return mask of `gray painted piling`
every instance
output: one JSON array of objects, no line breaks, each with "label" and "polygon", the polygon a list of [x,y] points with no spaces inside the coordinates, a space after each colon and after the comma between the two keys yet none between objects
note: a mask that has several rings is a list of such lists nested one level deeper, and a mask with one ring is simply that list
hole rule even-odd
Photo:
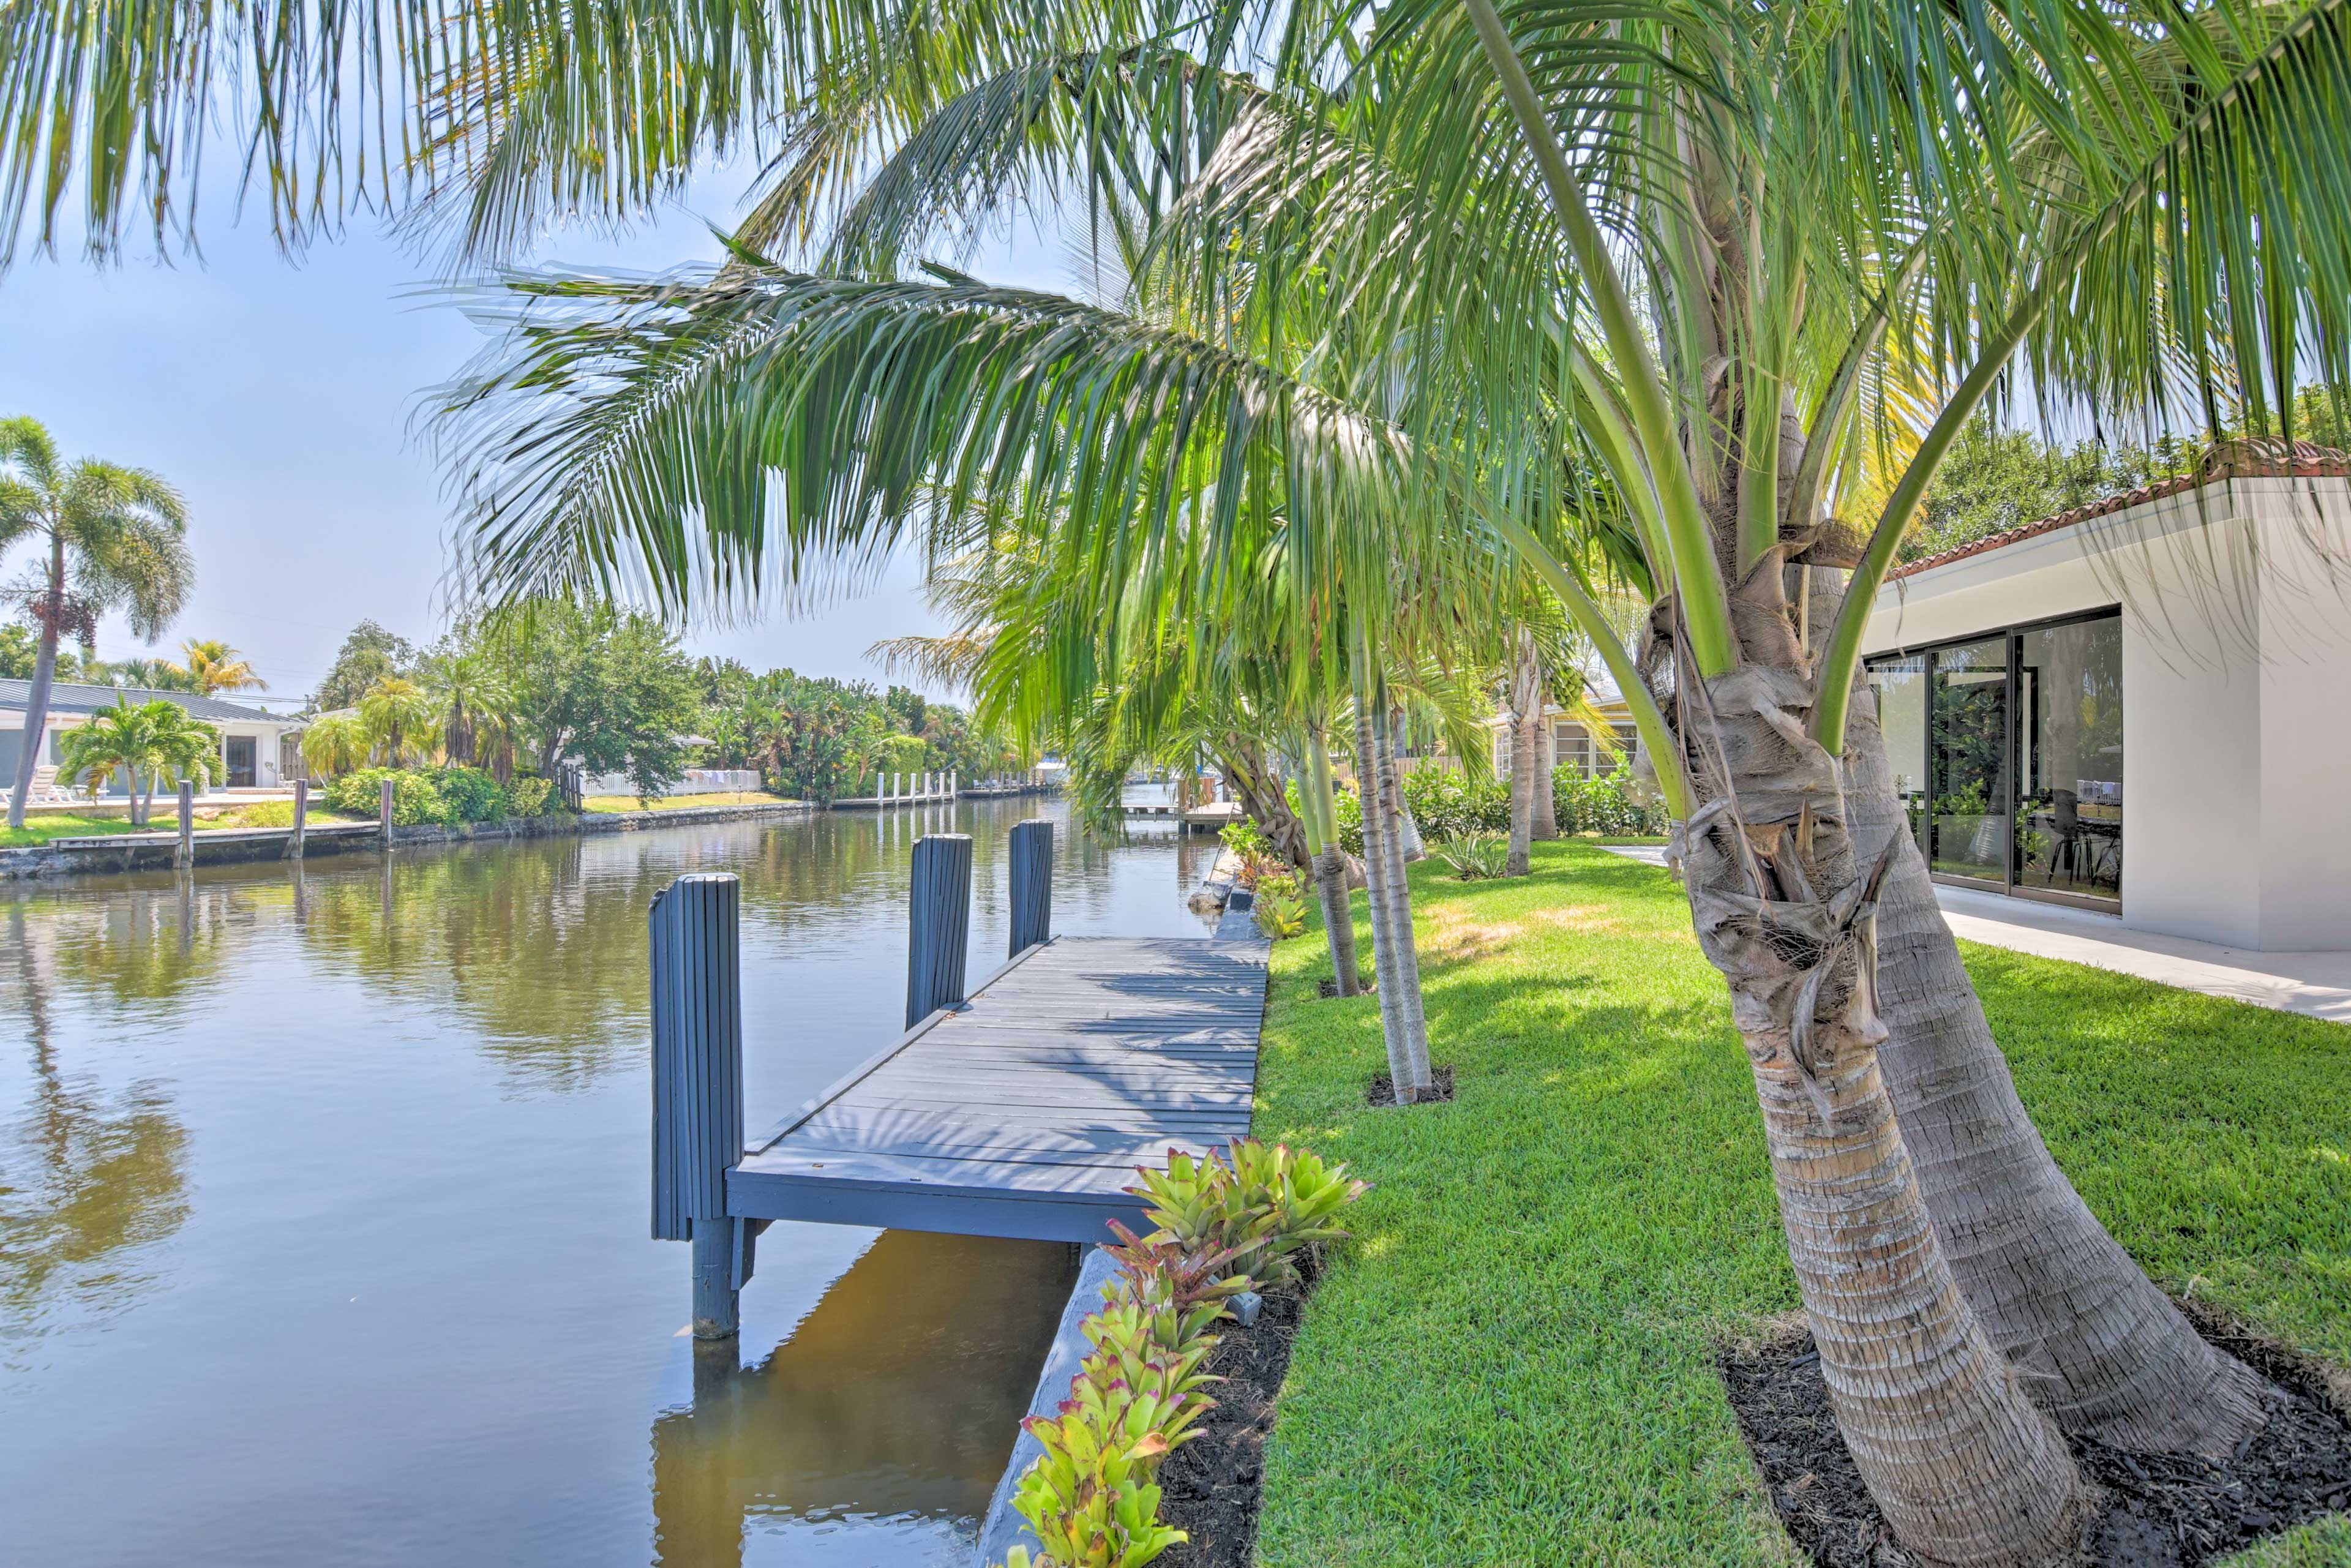
[{"label": "gray painted piling", "polygon": [[193,787],[191,781],[183,779],[177,786],[178,839],[175,852],[175,864],[183,869],[192,867],[193,859]]},{"label": "gray painted piling", "polygon": [[[1102,1246],[1090,1247],[1041,1371],[1026,1416],[1050,1416],[1070,1395],[1071,1381],[1093,1346],[1082,1331],[1082,1321],[1102,1306],[1103,1288],[1116,1272],[1116,1262]],[[1042,1454],[1042,1446],[1023,1426],[984,1519],[976,1563],[978,1568],[1004,1563],[1013,1546],[1024,1544],[1035,1554],[1042,1546],[1011,1505],[1021,1477]]]},{"label": "gray painted piling", "polygon": [[1051,822],[1045,819],[1034,819],[1019,823],[1011,830],[1009,850],[1010,932],[1008,956],[1017,956],[1026,948],[1050,939],[1053,831]]},{"label": "gray painted piling", "polygon": [[300,860],[304,852],[309,786],[308,779],[295,781],[292,828],[286,852],[289,859]]},{"label": "gray painted piling", "polygon": [[968,937],[973,844],[967,834],[928,834],[918,840],[913,854],[910,906],[910,956],[905,1025],[910,1030],[930,1012],[959,1003],[965,998],[967,949]]},{"label": "gray painted piling", "polygon": [[653,1085],[653,1197],[652,1231],[656,1239],[689,1239],[693,1245],[693,1334],[697,1339],[724,1339],[738,1332],[738,1290],[750,1272],[751,1234],[726,1213],[726,1172],[739,1158],[743,1145],[742,1032],[738,953],[739,883],[732,874],[695,873],[681,878],[656,898],[650,912]]}]

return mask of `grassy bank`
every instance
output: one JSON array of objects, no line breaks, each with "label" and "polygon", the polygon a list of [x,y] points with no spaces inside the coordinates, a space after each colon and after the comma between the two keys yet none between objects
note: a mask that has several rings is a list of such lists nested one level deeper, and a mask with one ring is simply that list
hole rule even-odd
[{"label": "grassy bank", "polygon": [[[58,839],[118,835],[134,832],[177,831],[176,804],[159,800],[146,826],[134,827],[126,814],[93,815],[65,813],[29,815],[23,829],[0,828],[0,849],[33,846]],[[266,802],[245,807],[197,809],[192,827],[197,831],[266,827],[291,827],[291,802]],[[306,819],[311,827],[362,820],[340,815],[313,805]]]},{"label": "grassy bank", "polygon": [[[1534,878],[1461,884],[1426,862],[1414,873],[1429,1024],[1437,1059],[1458,1068],[1457,1102],[1404,1112],[1364,1105],[1364,1082],[1384,1064],[1374,998],[1317,1000],[1330,962],[1318,931],[1276,947],[1257,1129],[1347,1160],[1376,1186],[1308,1314],[1268,1456],[1259,1561],[1286,1568],[1308,1564],[1783,1563],[1793,1560],[1753,1479],[1710,1359],[1710,1341],[1795,1308],[1749,1076],[1720,981],[1697,951],[1680,890],[1663,873],[1581,844],[1540,845]],[[2003,951],[1970,947],[1968,957],[2025,1095],[2064,1166],[2116,1234],[2168,1287],[2215,1301],[2272,1333],[2343,1362],[2351,1355],[2351,1030]],[[2345,1562],[2314,1535],[2310,1555],[2263,1562]]]},{"label": "grassy bank", "polygon": [[584,798],[583,810],[592,812],[622,812],[644,810],[661,810],[730,805],[793,803],[791,798],[761,791],[735,791],[672,796],[645,800],[631,796],[596,796]]}]

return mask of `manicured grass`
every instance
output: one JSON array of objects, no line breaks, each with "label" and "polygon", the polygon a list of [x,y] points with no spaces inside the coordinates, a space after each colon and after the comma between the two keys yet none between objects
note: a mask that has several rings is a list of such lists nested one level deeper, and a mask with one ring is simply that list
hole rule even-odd
[{"label": "manicured grass", "polygon": [[733,791],[665,797],[644,801],[632,796],[607,796],[585,797],[582,809],[591,812],[620,812],[644,810],[672,810],[707,806],[759,803],[792,803],[790,798],[762,791]]},{"label": "manicured grass", "polygon": [[[118,835],[139,831],[176,831],[176,805],[159,800],[147,825],[135,829],[126,815],[46,814],[27,817],[24,830],[0,829],[0,849],[43,844],[56,839]],[[224,810],[215,807],[208,817],[200,808],[193,825],[196,831],[258,827],[291,827],[293,808],[290,802],[266,802]],[[364,820],[327,811],[314,804],[307,816],[310,827]]]},{"label": "manicured grass", "polygon": [[[1414,868],[1423,970],[1435,1055],[1459,1074],[1455,1103],[1399,1112],[1364,1104],[1364,1082],[1384,1063],[1374,998],[1316,1000],[1330,963],[1318,929],[1276,947],[1256,1128],[1346,1160],[1374,1185],[1308,1312],[1269,1450],[1259,1561],[1283,1568],[1311,1564],[1783,1563],[1795,1561],[1754,1480],[1712,1364],[1712,1342],[1795,1308],[1750,1078],[1719,979],[1697,951],[1681,891],[1663,872],[1574,843],[1538,846],[1535,877],[1461,884],[1431,862]],[[1976,948],[1968,954],[2029,1105],[2089,1200],[2167,1285],[2219,1301],[2271,1332],[2336,1358],[2351,1351],[2351,1030],[2067,965]]]},{"label": "manicured grass", "polygon": [[84,816],[74,814],[28,814],[24,828],[15,830],[0,825],[0,849],[39,845],[54,839],[123,833],[134,831],[126,817]]}]

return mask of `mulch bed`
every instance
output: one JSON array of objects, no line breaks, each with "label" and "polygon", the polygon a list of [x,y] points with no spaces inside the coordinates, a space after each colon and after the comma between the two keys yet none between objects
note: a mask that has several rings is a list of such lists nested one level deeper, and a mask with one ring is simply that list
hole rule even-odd
[{"label": "mulch bed", "polygon": [[[2190,1457],[2132,1453],[2079,1437],[2070,1440],[2076,1460],[2105,1499],[2084,1562],[2103,1568],[2192,1568],[2241,1550],[2261,1538],[2351,1507],[2351,1421],[2331,1396],[2322,1372],[2297,1354],[2181,1303],[2206,1339],[2253,1366],[2280,1387],[2268,1424],[2223,1465]],[[1772,1505],[1792,1539],[1821,1568],[1907,1568],[1917,1560],[1899,1546],[1869,1495],[1834,1422],[1812,1335],[1802,1332],[1757,1347],[1726,1348],[1718,1361],[1747,1445],[1769,1486]]]},{"label": "mulch bed", "polygon": [[1310,1248],[1299,1258],[1303,1284],[1297,1291],[1266,1292],[1259,1322],[1248,1329],[1228,1322],[1218,1330],[1219,1343],[1206,1365],[1221,1381],[1209,1391],[1216,1403],[1200,1425],[1201,1435],[1182,1445],[1163,1462],[1156,1478],[1163,1490],[1160,1516],[1164,1522],[1186,1531],[1191,1539],[1154,1560],[1158,1568],[1251,1568],[1262,1485],[1262,1449],[1275,1418],[1275,1405],[1291,1354],[1304,1301],[1320,1274],[1320,1260]]},{"label": "mulch bed", "polygon": [[[1455,1072],[1451,1065],[1433,1065],[1431,1071],[1434,1087],[1412,1103],[1422,1104],[1449,1102],[1455,1098]],[[1394,1081],[1387,1072],[1378,1072],[1372,1076],[1365,1087],[1366,1103],[1382,1108],[1398,1108]]]},{"label": "mulch bed", "polygon": [[[1322,979],[1317,982],[1319,998],[1323,999],[1334,999],[1341,996],[1336,977]],[[1358,995],[1374,995],[1374,981],[1370,974],[1359,974]]]}]

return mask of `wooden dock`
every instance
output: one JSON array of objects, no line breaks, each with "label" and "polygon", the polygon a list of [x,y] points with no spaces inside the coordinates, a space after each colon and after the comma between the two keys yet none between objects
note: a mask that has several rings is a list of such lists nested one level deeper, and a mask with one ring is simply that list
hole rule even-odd
[{"label": "wooden dock", "polygon": [[811,1220],[1039,1239],[1093,1242],[1107,1239],[1110,1218],[1144,1229],[1139,1203],[1124,1194],[1139,1165],[1162,1163],[1171,1146],[1198,1154],[1248,1134],[1266,979],[1266,948],[1257,942],[1061,937],[1029,949],[958,1006],[936,1013],[747,1147],[727,1179],[728,1213],[746,1218]]},{"label": "wooden dock", "polygon": [[1243,819],[1245,810],[1238,803],[1208,801],[1187,808],[1179,807],[1173,803],[1131,803],[1123,808],[1123,814],[1130,819],[1176,820],[1185,831],[1214,831]]},{"label": "wooden dock", "polygon": [[1017,825],[1010,844],[1011,957],[995,975],[966,994],[972,841],[960,835],[927,835],[916,844],[910,916],[908,1026],[900,1037],[761,1135],[744,1140],[736,879],[700,874],[679,879],[653,905],[653,1236],[693,1242],[695,1337],[720,1339],[737,1333],[738,1292],[753,1273],[756,1239],[770,1221],[789,1219],[1073,1242],[1109,1240],[1111,1218],[1142,1228],[1141,1206],[1126,1193],[1139,1166],[1163,1162],[1171,1147],[1203,1154],[1247,1134],[1252,1110],[1269,946],[1248,929],[1215,939],[1056,938],[1050,933],[1051,827],[1041,820]]}]

